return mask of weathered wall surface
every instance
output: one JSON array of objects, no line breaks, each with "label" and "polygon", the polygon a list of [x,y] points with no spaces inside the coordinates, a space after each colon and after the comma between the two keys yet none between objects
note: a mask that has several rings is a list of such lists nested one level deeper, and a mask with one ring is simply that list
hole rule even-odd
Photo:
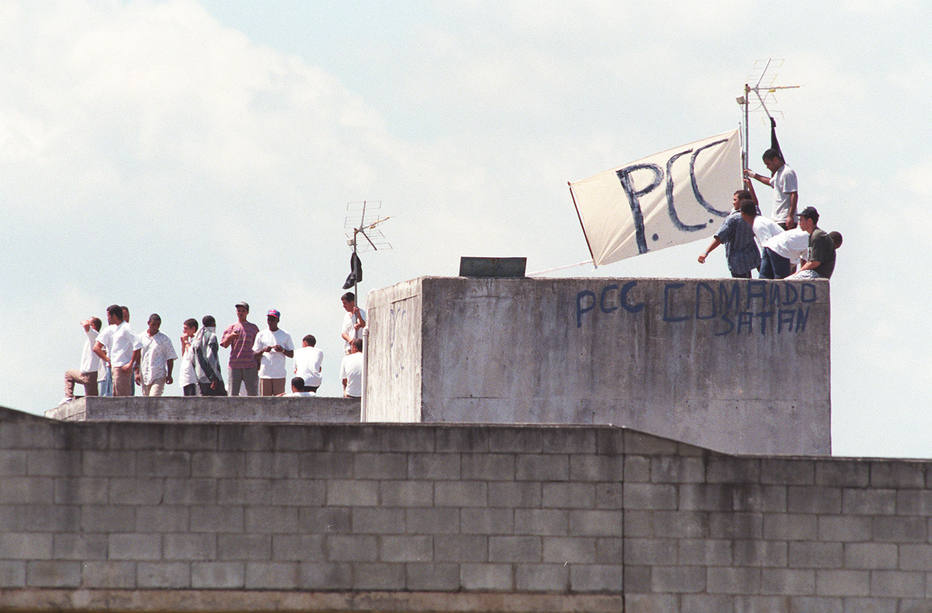
[{"label": "weathered wall surface", "polygon": [[624,611],[628,613],[850,612],[929,613],[932,600],[932,461],[857,460],[822,457],[781,458],[728,456],[620,428],[597,427],[422,425],[282,425],[53,422],[0,409],[0,610],[319,610]]},{"label": "weathered wall surface", "polygon": [[425,277],[369,293],[370,319],[368,420],[479,423],[559,423],[620,425],[731,453],[830,454],[830,386],[829,287],[828,282],[646,279],[482,279]]}]

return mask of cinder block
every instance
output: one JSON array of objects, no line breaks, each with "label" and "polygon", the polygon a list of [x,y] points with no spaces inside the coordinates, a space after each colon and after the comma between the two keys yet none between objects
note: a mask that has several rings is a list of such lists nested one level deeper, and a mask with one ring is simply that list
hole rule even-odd
[{"label": "cinder block", "polygon": [[543,551],[543,561],[553,563],[594,563],[596,557],[595,538],[567,537],[542,537]]},{"label": "cinder block", "polygon": [[648,434],[625,429],[624,434],[625,453],[639,455],[675,455],[677,451],[676,442],[668,439],[662,438]]},{"label": "cinder block", "polygon": [[779,595],[811,595],[815,593],[815,570],[772,568],[762,568],[761,573],[761,593]]},{"label": "cinder block", "polygon": [[920,461],[879,460],[871,461],[871,487],[876,488],[883,488],[887,487],[898,488],[924,488],[925,476],[925,463]]},{"label": "cinder block", "polygon": [[48,559],[52,558],[53,546],[53,535],[49,533],[27,533],[0,533],[0,559],[17,560],[21,559],[26,560]]},{"label": "cinder block", "polygon": [[218,446],[218,429],[217,425],[197,424],[166,424],[162,427],[163,449],[191,451],[202,450],[216,450]]},{"label": "cinder block", "polygon": [[815,483],[815,462],[811,460],[789,459],[761,459],[761,483],[787,485],[810,485]]},{"label": "cinder block", "polygon": [[0,476],[6,477],[11,476],[26,476],[26,461],[27,451],[23,450],[5,449],[0,449]]},{"label": "cinder block", "polygon": [[644,456],[627,455],[618,457],[623,458],[623,480],[625,483],[642,482],[650,482],[650,457]]},{"label": "cinder block", "polygon": [[521,535],[568,535],[569,521],[569,515],[567,511],[554,509],[525,509],[519,508],[514,510],[514,533]]},{"label": "cinder block", "polygon": [[490,507],[501,507],[514,508],[523,507],[530,508],[542,506],[542,484],[535,482],[499,482],[489,481],[488,486],[488,502]]},{"label": "cinder block", "polygon": [[761,578],[761,569],[754,567],[708,567],[707,572],[707,589],[709,593],[741,594],[756,593],[760,592]]},{"label": "cinder block", "polygon": [[[716,539],[678,539],[678,560],[681,565],[722,566],[730,565],[733,559],[732,546],[732,541]],[[737,541],[741,543],[756,541]],[[750,563],[744,563],[749,566],[754,565]]]},{"label": "cinder block", "polygon": [[409,452],[435,452],[433,427],[429,425],[407,425],[383,424],[377,427],[379,436],[369,439],[379,441],[379,450],[384,451]]},{"label": "cinder block", "polygon": [[693,593],[705,591],[706,582],[706,568],[699,566],[669,566],[653,565],[652,572],[652,591],[662,593]]},{"label": "cinder block", "polygon": [[460,510],[450,507],[443,507],[439,508],[410,508],[403,510],[403,523],[399,523],[408,534],[430,534],[434,535],[459,532],[460,526]]},{"label": "cinder block", "polygon": [[925,579],[924,573],[920,572],[875,570],[870,572],[870,595],[876,597],[922,598],[926,596],[924,583]]},{"label": "cinder block", "polygon": [[22,504],[26,505],[41,504],[52,504],[54,500],[54,483],[51,477],[3,477],[0,481],[0,504]]},{"label": "cinder block", "polygon": [[543,453],[566,454],[590,454],[596,452],[597,447],[596,432],[590,427],[586,426],[578,427],[561,425],[559,426],[547,426],[542,428],[542,449]]},{"label": "cinder block", "polygon": [[542,507],[561,508],[591,508],[595,506],[595,485],[591,483],[560,482],[542,483],[542,499],[541,503]]},{"label": "cinder block", "polygon": [[55,428],[51,422],[43,422],[37,423],[29,421],[22,421],[8,420],[0,430],[0,448],[13,449],[48,448],[59,448],[64,446],[61,434],[63,430],[59,428]]},{"label": "cinder block", "polygon": [[353,590],[403,590],[405,585],[405,568],[403,564],[383,563],[358,563],[353,565]]},{"label": "cinder block", "polygon": [[460,531],[465,534],[482,534],[506,535],[514,533],[514,511],[509,508],[469,508],[460,510]]},{"label": "cinder block", "polygon": [[489,451],[489,433],[492,429],[469,426],[457,426],[445,424],[435,428],[435,451],[440,452],[485,453]]},{"label": "cinder block", "polygon": [[191,453],[184,451],[143,450],[136,453],[136,476],[140,478],[157,477],[173,477],[178,478],[190,476]]},{"label": "cinder block", "polygon": [[[630,593],[626,590],[624,597],[624,613],[651,613],[664,612],[677,613],[680,611],[679,606],[679,596],[675,595],[667,595],[636,593]],[[731,609],[726,609],[715,612],[718,613],[732,613]]]},{"label": "cinder block", "polygon": [[916,515],[926,517],[932,516],[932,489],[920,490],[907,489],[897,491],[896,506],[896,513],[899,515]]},{"label": "cinder block", "polygon": [[26,581],[26,563],[22,561],[0,561],[0,588],[18,588],[25,587]]},{"label": "cinder block", "polygon": [[759,483],[761,475],[760,460],[747,458],[738,458],[731,456],[716,456],[709,456],[706,466],[706,483]]},{"label": "cinder block", "polygon": [[795,613],[795,611],[804,611],[807,613],[843,613],[843,599],[839,597],[794,596],[789,599],[790,610]]},{"label": "cinder block", "polygon": [[385,562],[430,562],[433,558],[433,542],[431,536],[382,536],[380,546],[380,559]]},{"label": "cinder block", "polygon": [[790,486],[788,490],[787,510],[792,513],[836,514],[841,512],[841,503],[842,497],[840,488],[817,486]]},{"label": "cinder block", "polygon": [[327,557],[331,561],[348,561],[352,562],[367,561],[376,561],[378,557],[378,538],[374,536],[348,535],[328,535],[326,542]]},{"label": "cinder block", "polygon": [[[565,564],[517,564],[515,570],[515,590],[520,591],[543,592],[554,592],[565,593],[569,588],[569,567]],[[513,589],[509,587],[505,589]]]},{"label": "cinder block", "polygon": [[191,566],[191,587],[195,589],[201,589],[224,588],[228,589],[243,588],[245,584],[245,564],[241,562],[194,562]]},{"label": "cinder block", "polygon": [[787,508],[787,488],[783,486],[748,484],[723,485],[726,491],[730,490],[733,510],[738,511],[785,512]]},{"label": "cinder block", "polygon": [[163,558],[167,560],[214,560],[217,556],[217,538],[215,534],[202,534],[179,533],[163,535]]},{"label": "cinder block", "polygon": [[[81,471],[81,452],[61,449],[31,449],[26,452],[26,474],[34,476],[58,476],[79,475]],[[2,474],[4,457],[0,451],[0,474]],[[17,474],[24,474],[22,470]]]},{"label": "cinder block", "polygon": [[[352,479],[354,475],[354,468],[355,454],[339,452],[317,452],[313,453],[299,453],[299,475],[306,478],[323,479]],[[368,476],[362,473],[355,473],[359,479],[373,479],[380,478],[375,475]],[[389,459],[404,454],[377,454],[381,456],[385,456]]]},{"label": "cinder block", "polygon": [[321,480],[299,479],[277,479],[272,481],[271,496],[272,505],[293,506],[315,506],[324,504],[326,497],[326,482]]},{"label": "cinder block", "polygon": [[184,479],[166,478],[164,488],[165,494],[163,503],[168,504],[200,505],[215,504],[217,500],[217,492],[218,480],[201,478],[197,479]]},{"label": "cinder block", "polygon": [[842,568],[844,559],[842,543],[820,542],[805,542],[795,541],[789,543],[789,566],[796,568]]},{"label": "cinder block", "polygon": [[146,478],[142,479],[132,478],[110,478],[109,483],[109,503],[114,504],[147,505],[158,505],[163,499],[163,478]]},{"label": "cinder block", "polygon": [[542,429],[535,427],[526,428],[518,427],[497,427],[489,429],[489,450],[494,453],[540,453],[543,449],[543,442]]},{"label": "cinder block", "polygon": [[705,462],[703,457],[686,457],[678,456],[652,456],[651,461],[651,481],[657,483],[702,483],[705,478]]},{"label": "cinder block", "polygon": [[109,448],[116,450],[157,449],[161,447],[163,438],[163,426],[159,424],[137,423],[126,423],[112,422],[108,424],[109,433],[108,442]]},{"label": "cinder block", "polygon": [[264,425],[252,424],[245,425],[241,424],[226,424],[218,430],[218,448],[222,451],[233,451],[244,450],[248,451],[269,450],[273,449],[273,435],[270,427]]},{"label": "cinder block", "polygon": [[897,569],[898,552],[897,545],[890,543],[845,543],[844,548],[844,567],[850,569]]},{"label": "cinder block", "polygon": [[596,453],[600,454],[615,455],[621,455],[625,453],[624,442],[624,437],[625,431],[622,427],[603,426],[599,426],[594,428],[596,429]]},{"label": "cinder block", "polygon": [[870,592],[870,571],[840,570],[816,570],[816,594],[822,596],[867,596]]},{"label": "cinder block", "polygon": [[303,589],[312,589],[327,590],[348,589],[352,587],[352,565],[345,563],[303,562],[299,565],[298,588]]},{"label": "cinder block", "polygon": [[[922,544],[916,545],[904,544],[899,546],[899,568],[903,570],[929,571],[929,578],[932,578],[932,544]],[[928,584],[926,588],[932,592],[932,584]]]},{"label": "cinder block", "polygon": [[[406,479],[408,475],[408,464],[407,455],[403,453],[357,453],[352,455],[352,475],[360,479]],[[403,568],[400,572],[396,572],[400,577],[403,585]],[[345,478],[349,475],[333,475],[339,478]],[[373,578],[378,583],[378,578],[373,574]],[[368,565],[366,566],[376,568],[378,565]],[[357,579],[354,585],[359,583]]]},{"label": "cinder block", "polygon": [[191,476],[196,478],[201,477],[224,478],[233,478],[245,476],[245,452],[229,452],[212,451],[206,452],[194,452],[191,456]]},{"label": "cinder block", "polygon": [[405,530],[405,510],[400,508],[364,507],[357,507],[352,509],[352,530],[354,534],[403,534]]},{"label": "cinder block", "polygon": [[542,553],[541,538],[533,536],[491,536],[489,540],[489,561],[494,562],[542,562]]},{"label": "cinder block", "polygon": [[266,534],[219,534],[217,540],[218,560],[269,560],[271,556],[271,536]]},{"label": "cinder block", "polygon": [[140,562],[136,569],[136,586],[140,588],[169,589],[178,589],[190,587],[191,575],[189,564],[182,562]]},{"label": "cinder block", "polygon": [[434,483],[434,506],[473,507],[482,507],[487,506],[487,483],[480,481],[442,481]]},{"label": "cinder block", "polygon": [[846,515],[839,516],[818,516],[818,539],[822,541],[865,541],[870,539],[871,531],[871,518],[866,516]]},{"label": "cinder block", "polygon": [[29,587],[73,588],[81,585],[82,566],[81,562],[73,561],[41,560],[27,562],[26,569],[26,582]]},{"label": "cinder block", "polygon": [[194,506],[190,508],[190,531],[195,532],[242,532],[244,528],[244,507],[228,505],[210,505],[208,506]]},{"label": "cinder block", "polygon": [[[783,541],[765,541],[764,540],[735,540],[733,545],[734,557],[734,565],[739,566],[755,566],[778,567],[787,566],[788,550],[787,543]],[[804,563],[801,567],[807,567]]]},{"label": "cinder block", "polygon": [[411,479],[441,480],[460,479],[460,454],[452,453],[410,453],[408,457],[407,476]]},{"label": "cinder block", "polygon": [[217,503],[221,504],[246,505],[246,504],[259,505],[266,503],[272,499],[272,479],[245,478],[247,479],[217,479]]},{"label": "cinder block", "polygon": [[843,498],[842,511],[845,515],[873,515],[886,514],[891,515],[895,513],[896,489],[879,489],[845,488],[842,493]]},{"label": "cinder block", "polygon": [[596,483],[596,507],[602,509],[621,509],[624,507],[623,500],[623,485],[620,481],[615,483]]},{"label": "cinder block", "polygon": [[300,461],[298,452],[275,451],[256,451],[254,452],[246,452],[245,456],[246,472],[244,476],[254,478],[266,478],[270,475],[275,475],[280,478],[296,478],[300,476]]},{"label": "cinder block", "polygon": [[276,561],[324,561],[326,557],[324,536],[315,534],[278,534],[272,536],[272,559]]},{"label": "cinder block", "polygon": [[299,508],[298,525],[298,531],[306,533],[326,534],[347,533],[351,532],[351,508],[339,508],[326,507],[322,508]]},{"label": "cinder block", "polygon": [[816,540],[817,532],[817,516],[806,514],[771,514],[763,515],[763,535],[765,539],[772,540]]},{"label": "cinder block", "polygon": [[[844,601],[845,613],[896,613],[898,603],[898,599],[888,598],[889,599],[873,598],[854,598],[846,597]],[[924,613],[922,609],[925,608],[928,612],[927,602],[922,604],[919,609],[911,609],[907,603],[903,602],[904,608],[900,610],[915,613]]]},{"label": "cinder block", "polygon": [[[655,535],[663,537],[694,538],[706,538],[710,536],[710,526],[709,513],[694,511],[669,511],[643,512],[644,514],[633,515],[633,511],[625,510],[624,514],[625,526],[625,534],[630,536],[647,535]],[[644,527],[637,524],[643,517],[649,521],[649,534],[644,534]],[[629,519],[631,524],[629,529]],[[637,534],[631,531],[635,530]]]},{"label": "cinder block", "polygon": [[650,593],[652,590],[652,566],[637,566],[624,564],[623,581],[623,585],[626,593]]},{"label": "cinder block", "polygon": [[720,484],[683,484],[678,487],[679,510],[724,511],[731,511],[733,507],[733,487]]},{"label": "cinder block", "polygon": [[129,589],[137,587],[136,578],[136,563],[129,561],[120,562],[112,561],[88,561],[83,563],[78,563],[82,569],[81,586],[85,588],[106,588]]},{"label": "cinder block", "polygon": [[379,482],[371,480],[328,480],[326,484],[326,505],[331,506],[374,506],[378,505]]},{"label": "cinder block", "polygon": [[295,562],[246,562],[245,588],[249,589],[297,589],[299,581],[299,564]]},{"label": "cinder block", "polygon": [[488,558],[488,541],[486,536],[474,535],[438,535],[433,538],[434,546],[434,557],[435,561],[466,562],[485,562]]},{"label": "cinder block", "polygon": [[115,534],[110,533],[108,537],[108,559],[113,560],[157,560],[162,558],[161,543],[161,536],[157,534],[141,534],[137,533]]},{"label": "cinder block", "polygon": [[727,513],[714,513],[709,513],[709,536],[716,538],[754,539],[761,538],[763,526],[763,515],[759,513],[741,513],[737,512]]},{"label": "cinder block", "polygon": [[515,479],[521,481],[566,481],[569,477],[569,456],[562,454],[521,454],[516,456]]},{"label": "cinder block", "polygon": [[815,461],[815,484],[820,485],[838,487],[867,487],[870,477],[870,466],[868,462],[855,460],[828,459]]},{"label": "cinder block", "polygon": [[575,482],[582,481],[615,482],[620,483],[624,477],[624,456],[594,455],[570,455],[570,479]]},{"label": "cinder block", "polygon": [[650,539],[638,538],[625,538],[624,543],[624,563],[636,565],[666,565],[671,566],[677,564],[678,543],[676,539],[670,539],[654,538]]},{"label": "cinder block", "polygon": [[54,479],[54,504],[93,504],[107,501],[108,493],[108,479],[104,478],[65,477]]},{"label": "cinder block", "polygon": [[485,454],[467,453],[461,455],[461,476],[465,480],[509,481],[514,479],[515,471],[515,456],[511,454]]},{"label": "cinder block", "polygon": [[623,532],[622,520],[624,515],[618,511],[586,510],[573,510],[569,512],[570,528],[570,534],[584,536],[622,536]]},{"label": "cinder block", "polygon": [[681,611],[684,613],[731,613],[734,609],[734,597],[721,595],[699,594],[684,594],[681,598]]},{"label": "cinder block", "polygon": [[132,451],[105,451],[85,450],[82,455],[82,467],[81,474],[88,477],[130,477],[135,476],[136,466],[136,453]]},{"label": "cinder block", "polygon": [[[320,433],[320,443],[316,446],[309,448],[335,452],[376,452],[383,451],[379,437],[379,429],[373,426],[350,424],[330,424],[314,429]],[[301,447],[301,437],[292,437],[288,444],[288,449],[307,450]],[[286,426],[276,428],[272,436],[278,436],[278,429],[287,432],[291,429]]]},{"label": "cinder block", "polygon": [[382,505],[389,507],[422,507],[433,506],[433,482],[429,481],[380,481],[379,486],[379,493]]},{"label": "cinder block", "polygon": [[926,542],[927,538],[926,519],[921,517],[898,517],[875,517],[872,521],[872,530],[873,540],[891,542]]},{"label": "cinder block", "polygon": [[630,509],[672,510],[677,508],[677,488],[673,485],[662,484],[630,483],[625,482],[623,493],[625,508]]},{"label": "cinder block", "polygon": [[79,506],[69,505],[40,505],[28,505],[28,516],[25,523],[29,530],[39,532],[76,532],[80,530],[81,518],[81,511]]},{"label": "cinder block", "polygon": [[[299,531],[298,512],[298,507],[264,506],[245,508],[245,531],[259,533],[265,532],[274,533],[294,533]],[[230,525],[235,527],[235,513],[230,519]],[[238,531],[230,529],[225,531]]]},{"label": "cinder block", "polygon": [[406,575],[406,590],[453,591],[460,589],[460,568],[459,564],[438,563],[432,564],[410,563],[405,565]]},{"label": "cinder block", "polygon": [[792,613],[789,608],[789,604],[784,597],[776,596],[739,596],[734,597],[733,601],[734,609],[734,613]]},{"label": "cinder block", "polygon": [[511,564],[489,564],[463,563],[460,568],[460,577],[462,589],[472,591],[509,591],[514,589],[513,569]]},{"label": "cinder block", "polygon": [[54,534],[53,543],[53,558],[63,560],[105,560],[107,556],[108,544],[108,538],[106,534],[68,533]]},{"label": "cinder block", "polygon": [[601,592],[620,593],[623,588],[623,565],[573,565],[570,571],[570,589],[575,592]]}]

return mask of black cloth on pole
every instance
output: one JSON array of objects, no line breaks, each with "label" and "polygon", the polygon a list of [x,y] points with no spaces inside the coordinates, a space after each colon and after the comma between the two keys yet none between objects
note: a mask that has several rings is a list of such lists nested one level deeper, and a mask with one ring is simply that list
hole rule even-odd
[{"label": "black cloth on pole", "polygon": [[775,119],[771,117],[770,119],[771,123],[771,148],[777,151],[785,162],[786,160],[783,154],[778,141],[776,133],[776,124]]},{"label": "black cloth on pole", "polygon": [[348,289],[352,287],[363,280],[363,276],[362,265],[360,260],[355,252],[352,252],[350,260],[350,268],[351,270],[344,284],[343,289]]}]

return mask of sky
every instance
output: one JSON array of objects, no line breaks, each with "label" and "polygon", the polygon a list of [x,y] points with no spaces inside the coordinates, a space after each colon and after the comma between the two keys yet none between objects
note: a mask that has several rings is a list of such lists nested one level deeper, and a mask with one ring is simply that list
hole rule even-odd
[{"label": "sky", "polygon": [[[922,0],[884,3],[848,0],[828,4],[743,2],[485,2],[239,0],[142,2],[18,1],[0,2],[0,235],[0,319],[9,326],[0,343],[0,405],[39,414],[59,403],[64,370],[78,367],[83,336],[79,321],[116,303],[130,306],[133,327],[141,331],[148,313],[158,312],[176,347],[183,319],[212,313],[221,329],[235,320],[234,303],[245,299],[260,326],[269,307],[282,311],[281,326],[296,339],[313,332],[325,355],[321,395],[339,395],[341,296],[350,252],[343,229],[347,202],[376,201],[390,218],[382,227],[393,248],[365,255],[361,303],[367,291],[423,275],[455,276],[461,255],[525,256],[531,272],[582,262],[590,257],[565,184],[688,142],[734,129],[740,124],[739,97],[760,59],[779,58],[775,83],[802,86],[779,94],[773,104],[783,151],[800,178],[800,206],[817,205],[824,226],[846,236],[831,283],[833,453],[844,456],[932,457],[930,310],[932,279],[923,272],[932,199],[931,105],[932,7]],[[594,268],[590,265],[550,273],[562,277],[728,277],[723,250],[715,251],[704,266],[696,262],[708,239]],[[751,169],[764,173],[759,154],[770,144],[766,117],[756,112],[750,122]]]}]

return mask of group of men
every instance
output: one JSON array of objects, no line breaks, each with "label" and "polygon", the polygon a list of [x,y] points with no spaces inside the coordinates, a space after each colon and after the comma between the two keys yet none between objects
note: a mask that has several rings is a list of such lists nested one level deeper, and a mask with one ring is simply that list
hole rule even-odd
[{"label": "group of men", "polygon": [[[279,327],[281,312],[274,308],[267,311],[267,328],[260,331],[258,326],[248,321],[249,305],[244,301],[235,304],[237,321],[226,328],[218,340],[215,317],[206,314],[199,323],[194,317],[184,321],[182,327],[179,381],[184,396],[228,396],[220,365],[219,348],[229,348],[228,377],[229,395],[237,396],[243,388],[247,396],[307,396],[315,394],[322,382],[323,353],[316,347],[316,338],[311,334],[304,335],[301,348],[295,348],[290,334]],[[165,386],[173,383],[174,362],[179,358],[169,337],[160,331],[161,317],[154,313],[147,319],[147,330],[136,335],[129,324],[129,310],[126,306],[112,305],[107,308],[107,326],[102,328],[102,321],[95,316],[81,322],[86,337],[79,369],[65,372],[65,402],[74,400],[74,384],[83,384],[86,395],[132,396],[138,383],[144,396],[162,396]],[[345,348],[340,373],[344,397],[362,396],[362,333],[367,321],[366,311],[356,306],[354,293],[348,291],[340,298],[345,312],[341,333]],[[286,394],[287,358],[293,358],[291,392]]]},{"label": "group of men", "polygon": [[[820,216],[815,207],[809,205],[797,213],[799,198],[796,172],[786,164],[779,150],[769,149],[763,153],[763,162],[770,172],[769,177],[745,169],[745,189],[735,191],[733,198],[733,210],[726,218],[707,249],[698,258],[699,263],[704,263],[708,255],[721,244],[725,244],[728,267],[733,278],[751,278],[751,271],[759,269],[759,278],[772,279],[792,278],[797,279],[830,278],[834,270],[837,250],[843,242],[842,234],[835,231],[827,233],[818,227]],[[767,218],[760,214],[757,198],[751,182],[751,178],[773,188],[774,197],[771,217]]]}]

